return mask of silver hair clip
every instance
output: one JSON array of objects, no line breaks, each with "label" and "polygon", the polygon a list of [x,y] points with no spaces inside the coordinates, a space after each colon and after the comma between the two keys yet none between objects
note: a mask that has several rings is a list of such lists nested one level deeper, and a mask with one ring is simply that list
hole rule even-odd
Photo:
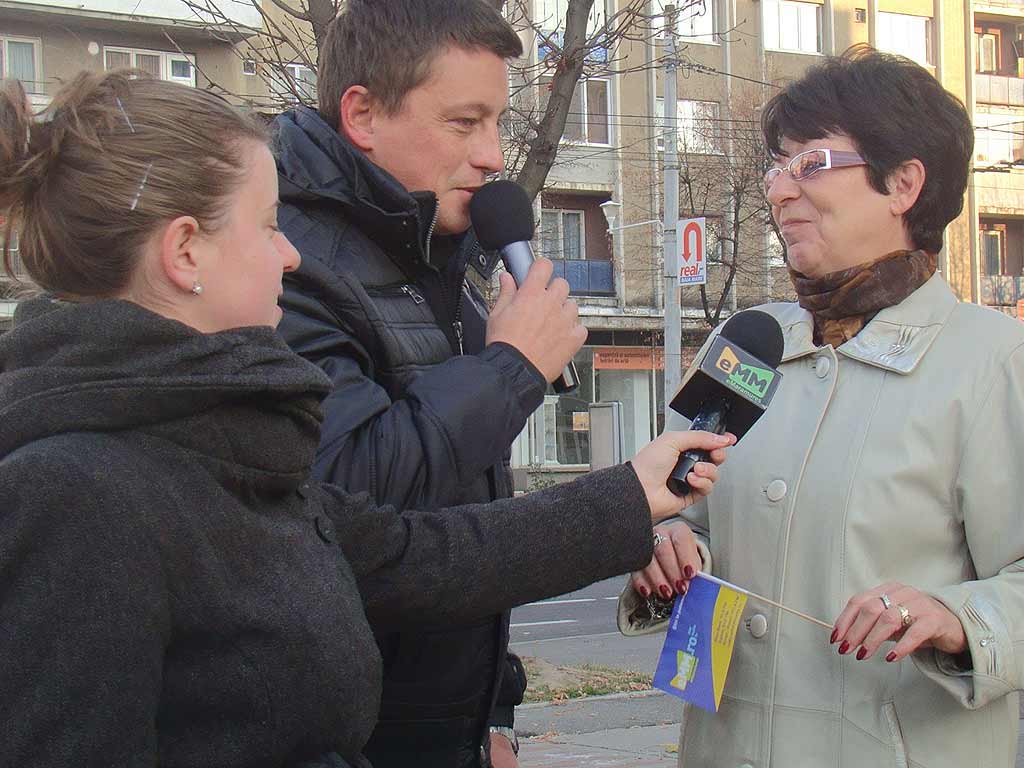
[{"label": "silver hair clip", "polygon": [[151,161],[147,166],[137,191],[133,199],[129,210],[133,212],[136,208],[143,192],[153,165]]},{"label": "silver hair clip", "polygon": [[[135,211],[142,195],[154,163],[150,162],[146,168],[137,191],[131,203],[129,210]],[[116,102],[132,134],[137,133],[119,97],[115,97]]]},{"label": "silver hair clip", "polygon": [[119,97],[115,97],[116,102],[132,134],[135,134],[136,132],[132,123],[124,107],[122,102]]}]

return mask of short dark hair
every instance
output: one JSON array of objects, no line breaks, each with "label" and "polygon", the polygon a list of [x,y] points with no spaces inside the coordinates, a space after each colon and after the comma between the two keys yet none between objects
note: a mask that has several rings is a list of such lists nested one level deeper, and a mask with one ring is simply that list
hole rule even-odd
[{"label": "short dark hair", "polygon": [[392,114],[400,110],[407,94],[426,80],[436,57],[450,47],[488,50],[503,59],[517,58],[523,54],[522,43],[514,30],[499,12],[482,0],[348,0],[343,11],[330,25],[320,52],[318,67],[319,110],[322,117],[336,129],[340,128],[339,103],[343,94],[354,85],[364,86]]},{"label": "short dark hair", "polygon": [[944,229],[961,212],[975,139],[971,119],[961,101],[947,90],[925,69],[907,58],[877,51],[863,44],[808,70],[802,78],[790,84],[768,102],[761,114],[762,129],[767,149],[776,158],[782,155],[781,143],[784,138],[800,143],[834,134],[850,136],[867,163],[868,177],[873,189],[888,195],[887,179],[900,164],[916,157],[925,167],[926,178],[918,200],[904,216],[914,246],[936,254],[942,247]]}]

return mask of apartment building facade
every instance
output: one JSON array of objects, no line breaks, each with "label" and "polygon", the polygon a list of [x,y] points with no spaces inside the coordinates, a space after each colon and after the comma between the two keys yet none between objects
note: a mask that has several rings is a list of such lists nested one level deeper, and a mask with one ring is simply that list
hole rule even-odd
[{"label": "apartment building facade", "polygon": [[[976,168],[963,215],[950,227],[940,266],[961,297],[1017,314],[1024,308],[1024,0],[869,0],[679,0],[675,26],[680,197],[680,217],[705,217],[708,286],[682,288],[682,359],[686,364],[715,322],[744,307],[792,297],[782,251],[768,218],[760,188],[764,160],[757,134],[758,109],[781,82],[795,78],[826,55],[860,42],[909,56],[928,68],[971,109],[977,127]],[[666,42],[664,0],[649,0],[631,33],[610,50],[595,50],[589,76],[577,86],[557,161],[537,202],[537,250],[555,262],[557,272],[568,279],[590,337],[576,360],[582,383],[577,393],[549,396],[513,448],[514,464],[570,474],[587,468],[590,460],[588,409],[592,402],[622,403],[624,450],[627,457],[661,430],[665,405],[663,378],[664,276],[661,233],[665,126],[663,116]],[[207,19],[189,0],[90,0],[82,6],[67,0],[0,0],[0,75],[21,79],[37,107],[44,106],[59,82],[80,70],[132,66],[197,88],[215,86],[255,109],[315,95],[315,74],[304,55],[281,63],[283,75],[270,73],[251,51],[264,15],[249,2],[220,3],[221,17]],[[520,24],[529,62],[543,62],[563,28],[568,0],[530,0],[530,24]],[[629,0],[596,0],[590,21],[592,31],[626,7]],[[551,75],[541,72],[528,89],[542,107]],[[14,306],[0,295],[0,329]]]}]

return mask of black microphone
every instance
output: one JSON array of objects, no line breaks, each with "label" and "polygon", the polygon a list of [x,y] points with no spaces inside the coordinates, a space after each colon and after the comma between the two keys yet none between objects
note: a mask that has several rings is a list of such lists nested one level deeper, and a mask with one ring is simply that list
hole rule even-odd
[{"label": "black microphone", "polygon": [[[692,421],[691,429],[721,434],[728,430],[735,434],[739,441],[768,408],[783,375],[776,370],[782,358],[784,343],[781,327],[773,316],[760,310],[745,310],[730,317],[698,366],[686,380],[670,404],[671,408]],[[669,489],[678,496],[683,496],[691,490],[686,478],[697,462],[709,460],[709,452],[693,449],[682,453],[667,482]]]},{"label": "black microphone", "polygon": [[[512,181],[498,180],[482,186],[473,196],[470,202],[470,215],[473,227],[481,246],[487,250],[498,250],[506,269],[512,276],[517,286],[522,285],[535,258],[530,242],[534,233],[534,223],[532,203],[524,189]],[[573,391],[579,386],[579,377],[574,363],[570,360],[559,377],[553,383],[553,389],[560,394]]]}]

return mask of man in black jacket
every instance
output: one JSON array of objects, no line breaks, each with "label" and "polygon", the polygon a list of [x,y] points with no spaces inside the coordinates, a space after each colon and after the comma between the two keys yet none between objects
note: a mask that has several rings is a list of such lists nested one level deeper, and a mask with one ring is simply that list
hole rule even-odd
[{"label": "man in black jacket", "polygon": [[[489,319],[485,303],[466,277],[468,268],[490,279],[497,255],[483,252],[469,228],[468,203],[474,191],[503,166],[497,127],[508,101],[507,60],[522,54],[521,42],[502,16],[481,0],[350,0],[327,34],[319,59],[319,112],[301,107],[277,119],[281,207],[278,224],[303,257],[302,265],[286,282],[280,331],[294,350],[322,367],[333,380],[315,471],[318,477],[402,508],[428,509],[511,496],[509,446],[586,336],[563,280],[549,281],[551,264],[541,260],[521,291],[503,274],[502,291]],[[380,723],[365,751],[377,768],[481,768],[514,766],[513,706],[521,701],[526,682],[519,659],[508,653],[508,614],[466,626],[399,634],[376,633],[386,666]]]}]

